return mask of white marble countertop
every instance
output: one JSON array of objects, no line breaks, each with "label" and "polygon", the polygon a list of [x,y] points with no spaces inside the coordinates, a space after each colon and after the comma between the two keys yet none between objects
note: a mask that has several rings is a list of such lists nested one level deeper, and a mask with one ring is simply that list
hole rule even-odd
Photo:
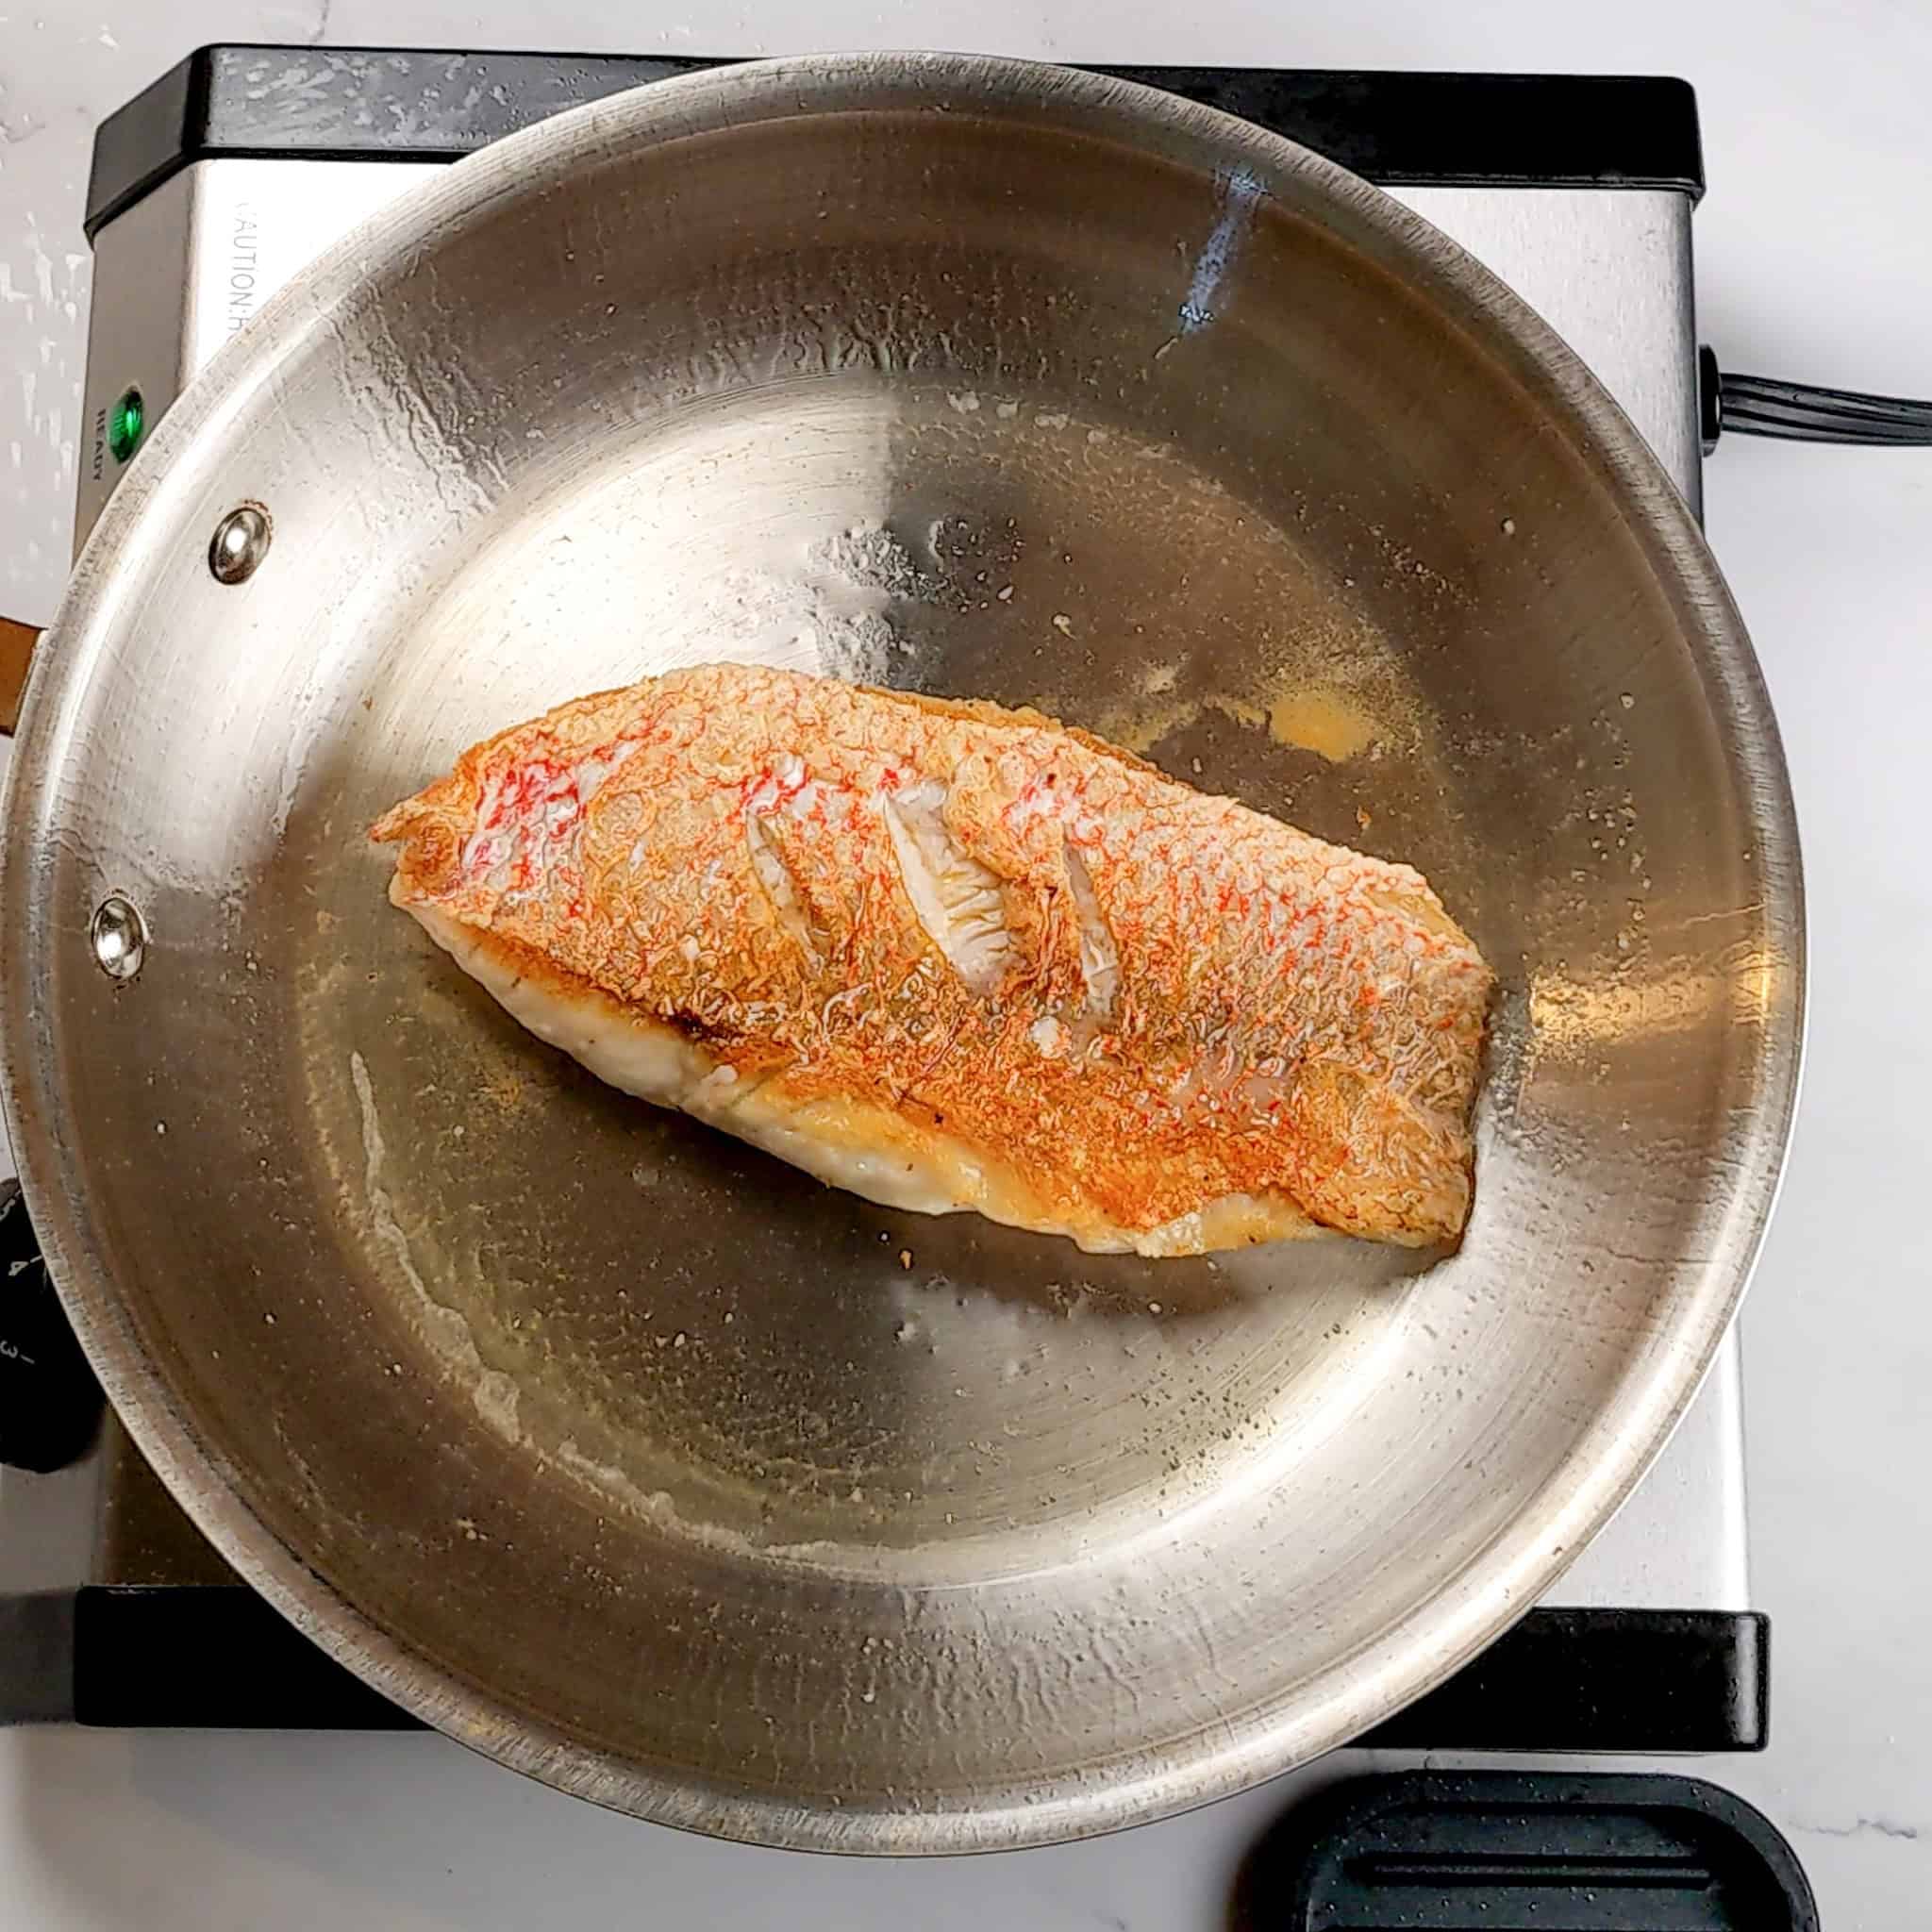
[{"label": "white marble countertop", "polygon": [[[1774,1743],[1764,1756],[1692,1766],[1764,1807],[1801,1851],[1833,1932],[1923,1925],[1932,1887],[1932,1558],[1923,1501],[1932,1428],[1932,1257],[1899,1233],[1926,1181],[1932,1025],[1922,995],[1932,913],[1919,846],[1924,745],[1932,719],[1932,452],[1836,451],[1728,440],[1707,469],[1707,527],[1754,631],[1785,731],[1806,841],[1814,953],[1809,1064],[1788,1183],[1749,1306],[1745,1352],[1755,1596],[1774,1622]],[[93,124],[195,44],[219,39],[736,52],[931,44],[1064,58],[1675,73],[1698,87],[1711,191],[1696,223],[1702,332],[1732,367],[1845,386],[1932,393],[1932,132],[1923,84],[1932,66],[1932,13],[1910,0],[1851,0],[1833,8],[1646,0],[1575,11],[1521,0],[1361,0],[1328,18],[1249,0],[1121,5],[1110,26],[1068,0],[742,0],[705,12],[558,0],[540,10],[499,0],[0,0],[0,610],[36,622],[52,614],[67,561],[90,261],[79,223]],[[496,1928],[554,1922],[834,1926],[1221,1927],[1238,1859],[1287,1795],[1276,1787],[1186,1819],[1075,1848],[916,1866],[815,1860],[723,1846],[619,1821],[514,1777],[437,1739],[8,1732],[0,1743],[0,1928],[167,1927]]]}]

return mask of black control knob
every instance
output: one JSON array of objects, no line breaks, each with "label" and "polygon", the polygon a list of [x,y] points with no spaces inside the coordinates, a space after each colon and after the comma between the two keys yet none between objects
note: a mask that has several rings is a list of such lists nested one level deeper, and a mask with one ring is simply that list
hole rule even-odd
[{"label": "black control knob", "polygon": [[75,1461],[91,1444],[103,1408],[103,1395],[59,1303],[35,1238],[17,1180],[0,1180],[0,1461],[21,1469],[47,1473]]}]

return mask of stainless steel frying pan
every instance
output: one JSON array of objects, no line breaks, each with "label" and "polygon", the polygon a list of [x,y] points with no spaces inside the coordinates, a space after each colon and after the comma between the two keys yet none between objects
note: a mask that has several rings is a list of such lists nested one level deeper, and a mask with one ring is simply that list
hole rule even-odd
[{"label": "stainless steel frying pan", "polygon": [[[1142,89],[1013,62],[930,58],[801,59],[702,75],[566,114],[455,168],[302,275],[169,415],[111,501],[38,658],[5,809],[5,1105],[35,1213],[76,1327],[138,1443],[233,1565],[340,1658],[445,1731],[560,1787],[644,1816],[775,1844],[900,1853],[1015,1845],[1119,1826],[1236,1789],[1347,1739],[1451,1672],[1531,1604],[1629,1491],[1689,1402],[1739,1299],[1774,1189],[1797,1075],[1802,968],[1797,849],[1775,732],[1743,631],[1686,510],[1614,406],[1536,318],[1453,245],[1358,181],[1277,138]],[[1424,868],[1504,974],[1469,1238],[1449,1258],[1323,1241],[1200,1262],[1099,1258],[975,1221],[888,1213],[607,1091],[517,1030],[389,907],[364,826],[476,737],[575,693],[713,657],[775,658],[933,691],[1042,703],[1263,809]]]}]

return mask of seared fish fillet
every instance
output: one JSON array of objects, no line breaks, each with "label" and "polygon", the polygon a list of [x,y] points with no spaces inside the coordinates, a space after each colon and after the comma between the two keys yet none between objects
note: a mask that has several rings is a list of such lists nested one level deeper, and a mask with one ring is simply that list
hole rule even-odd
[{"label": "seared fish fillet", "polygon": [[453,773],[385,815],[371,836],[401,845],[390,895],[524,1024],[624,1091],[691,1113],[875,1202],[931,1213],[967,1208],[1095,1250],[1193,1255],[1322,1227],[1409,1244],[1454,1239],[1471,1200],[1471,1109],[1492,981],[1489,968],[1418,873],[1324,843],[1228,800],[1199,794],[1126,754],[1033,712],[896,694],[763,668],[711,665],[570,703],[466,751]]}]

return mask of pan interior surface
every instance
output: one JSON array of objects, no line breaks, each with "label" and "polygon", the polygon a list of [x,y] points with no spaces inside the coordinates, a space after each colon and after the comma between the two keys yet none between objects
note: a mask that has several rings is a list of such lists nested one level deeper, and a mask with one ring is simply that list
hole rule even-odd
[{"label": "pan interior surface", "polygon": [[[1662,475],[1623,454],[1623,427],[1455,252],[1321,162],[1158,96],[996,63],[792,62],[592,108],[467,163],[265,320],[221,395],[165,424],[77,576],[33,718],[15,801],[6,896],[48,1029],[11,1028],[10,1103],[82,1330],[141,1440],[231,1558],[352,1661],[437,1724],[552,1782],[646,1815],[773,1842],[885,1851],[974,1849],[1097,1830],[1213,1795],[1331,1745],[1437,1678],[1519,1611],[1628,1488],[1693,1390],[1740,1288],[1775,1178],[1795,1058],[1799,968],[1788,806],[1748,649]],[[1041,707],[1141,752],[1178,777],[1424,872],[1502,975],[1470,1232],[1454,1256],[1319,1239],[1193,1261],[1096,1257],[965,1216],[928,1220],[878,1208],[608,1089],[524,1033],[389,906],[367,824],[477,739],[578,693],[721,658]],[[142,977],[117,990],[87,956],[88,912],[107,890],[135,896],[152,935]],[[275,543],[245,586],[208,577],[206,533],[238,499],[268,507]]]}]

